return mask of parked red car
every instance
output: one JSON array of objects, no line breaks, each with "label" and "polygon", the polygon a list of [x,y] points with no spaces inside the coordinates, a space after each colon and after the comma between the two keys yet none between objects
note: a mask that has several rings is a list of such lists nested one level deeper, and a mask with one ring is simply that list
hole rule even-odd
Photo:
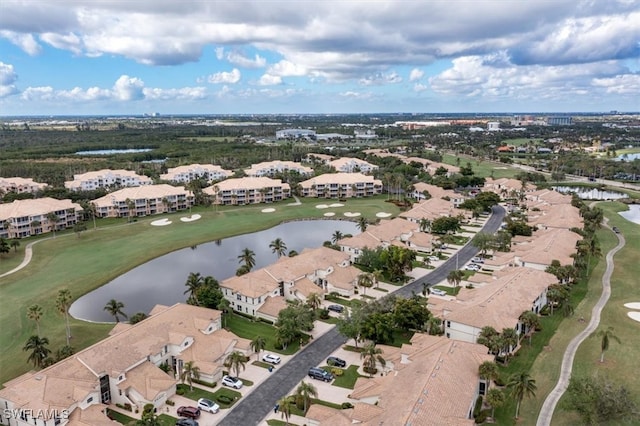
[{"label": "parked red car", "polygon": [[190,418],[195,419],[199,418],[201,412],[199,408],[191,406],[182,406],[178,408],[177,412],[178,416]]}]

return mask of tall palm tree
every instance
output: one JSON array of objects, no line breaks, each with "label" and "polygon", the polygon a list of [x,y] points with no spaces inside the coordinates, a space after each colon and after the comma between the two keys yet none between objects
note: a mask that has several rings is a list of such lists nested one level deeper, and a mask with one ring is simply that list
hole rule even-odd
[{"label": "tall palm tree", "polygon": [[28,358],[28,361],[33,363],[35,368],[39,368],[45,365],[45,361],[51,352],[47,347],[49,340],[45,337],[40,338],[40,337],[36,335],[32,335],[27,341],[24,347],[23,346],[23,351],[31,351]]},{"label": "tall palm tree", "polygon": [[72,296],[69,289],[64,288],[64,289],[59,290],[56,300],[56,308],[59,313],[63,314],[65,318],[66,330],[66,343],[68,347],[70,345],[71,331],[70,333],[69,316],[68,311],[72,300]]},{"label": "tall palm tree", "polygon": [[525,311],[520,315],[519,320],[526,328],[526,333],[529,338],[529,345],[531,345],[532,336],[534,332],[540,325],[540,320],[538,316],[535,312],[529,310]]},{"label": "tall palm tree", "polygon": [[510,389],[511,396],[517,400],[517,403],[515,417],[518,418],[520,405],[525,396],[535,397],[535,392],[537,388],[535,380],[531,378],[529,374],[525,372],[521,372],[519,373],[514,373],[507,384],[507,388]]},{"label": "tall palm tree", "polygon": [[284,241],[280,238],[276,238],[276,239],[272,241],[269,245],[269,246],[272,250],[272,254],[273,253],[277,254],[278,258],[279,258],[285,255],[287,251],[287,247]]},{"label": "tall palm tree", "polygon": [[307,383],[303,380],[297,388],[296,391],[296,395],[301,396],[304,402],[304,413],[306,414],[308,408],[312,397],[318,397],[318,392],[315,386],[311,383]]},{"label": "tall palm tree", "polygon": [[358,287],[362,287],[363,289],[363,294],[366,294],[366,288],[370,288],[373,287],[374,283],[374,279],[371,273],[362,273],[358,276],[357,283]]},{"label": "tall palm tree", "polygon": [[419,223],[420,231],[423,232],[430,232],[431,226],[431,222],[430,220],[426,218],[422,218]]},{"label": "tall palm tree", "polygon": [[611,339],[615,340],[617,343],[621,344],[621,340],[613,333],[614,328],[610,326],[606,329],[600,330],[597,334],[598,337],[601,337],[601,348],[600,363],[604,363],[604,356],[605,352],[609,349]]},{"label": "tall palm tree", "polygon": [[194,304],[198,304],[197,296],[197,292],[199,288],[203,285],[204,279],[199,272],[191,272],[189,275],[185,285],[187,288],[183,294],[189,294],[187,301],[191,301],[195,302]]},{"label": "tall palm tree", "polygon": [[244,264],[250,271],[255,265],[255,253],[251,250],[249,248],[245,248],[238,257],[239,261],[239,263],[244,263]]},{"label": "tall palm tree", "polygon": [[19,239],[15,238],[10,241],[10,246],[14,248],[14,253],[17,253],[17,249],[20,245],[21,244]]},{"label": "tall palm tree", "polygon": [[503,405],[506,399],[503,390],[496,388],[492,388],[494,389],[489,389],[485,397],[484,401],[492,408],[491,417],[494,418],[495,409]]},{"label": "tall palm tree", "polygon": [[108,312],[115,318],[116,322],[119,322],[119,316],[123,316],[125,319],[128,316],[121,310],[125,307],[123,303],[114,299],[112,299],[105,305],[104,310]]},{"label": "tall palm tree", "polygon": [[369,343],[363,347],[360,357],[363,361],[363,368],[364,366],[372,377],[373,372],[376,368],[377,363],[381,364],[383,368],[386,364],[386,360],[382,356],[383,350],[379,348],[376,348],[375,343]]},{"label": "tall palm tree", "polygon": [[289,421],[293,407],[294,407],[295,403],[290,396],[286,396],[281,398],[277,403],[281,412],[281,417],[285,417],[285,426],[289,426]]},{"label": "tall palm tree", "polygon": [[200,368],[194,364],[194,361],[189,361],[184,364],[182,370],[180,374],[180,379],[184,385],[185,380],[189,384],[191,392],[193,389],[193,379],[199,380],[200,376]]},{"label": "tall palm tree", "polygon": [[251,341],[250,346],[255,353],[256,353],[258,358],[259,358],[259,356],[260,352],[266,348],[266,340],[263,336],[258,335]]},{"label": "tall palm tree", "polygon": [[344,234],[341,231],[337,230],[333,233],[331,241],[333,244],[337,244],[337,242],[343,238],[344,238]]},{"label": "tall palm tree", "polygon": [[362,217],[358,218],[357,227],[361,232],[365,232],[367,228],[368,224],[368,222],[366,218]]},{"label": "tall palm tree", "polygon": [[383,276],[384,271],[381,269],[374,269],[372,273],[373,279],[375,280],[375,284],[376,288],[379,288],[379,284]]},{"label": "tall palm tree", "polygon": [[487,381],[487,388],[489,388],[491,381],[499,378],[499,371],[497,366],[495,362],[489,361],[485,361],[480,365],[478,370],[480,378]]},{"label": "tall palm tree", "polygon": [[50,212],[45,216],[47,219],[49,223],[49,227],[53,232],[53,236],[55,239],[56,234],[57,224],[59,221],[59,216],[52,212]]},{"label": "tall palm tree", "polygon": [[29,306],[27,310],[27,315],[28,319],[32,320],[36,323],[37,331],[37,335],[40,336],[40,334],[39,323],[43,315],[43,310],[41,306],[37,304],[36,304]]},{"label": "tall palm tree", "polygon": [[226,317],[229,313],[230,307],[231,307],[230,303],[226,298],[222,298],[219,302],[217,308],[218,310],[222,311],[223,327],[227,328],[226,327]]},{"label": "tall palm tree", "polygon": [[463,271],[459,270],[453,270],[448,274],[447,279],[447,280],[455,289],[460,283],[464,275]]},{"label": "tall palm tree", "polygon": [[321,296],[317,293],[313,292],[315,293],[310,293],[306,300],[307,305],[314,311],[316,311],[321,305],[322,300]]},{"label": "tall palm tree", "polygon": [[226,357],[223,365],[230,370],[234,371],[236,377],[239,376],[240,368],[245,369],[247,360],[244,354],[238,351],[233,351]]}]

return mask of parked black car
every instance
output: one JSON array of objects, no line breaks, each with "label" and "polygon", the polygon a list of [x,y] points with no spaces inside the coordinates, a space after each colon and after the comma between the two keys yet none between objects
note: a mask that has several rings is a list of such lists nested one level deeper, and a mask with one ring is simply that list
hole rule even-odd
[{"label": "parked black car", "polygon": [[183,419],[178,419],[175,424],[177,426],[199,426],[199,424],[197,421],[190,418],[181,418]]},{"label": "parked black car", "polygon": [[315,367],[311,367],[313,368],[310,368],[308,373],[309,377],[319,380],[322,380],[326,382],[330,382],[334,378],[332,374],[320,368]]},{"label": "parked black car", "polygon": [[330,311],[336,312],[338,313],[342,313],[344,309],[344,306],[337,304],[333,304],[335,305],[330,305],[326,308]]},{"label": "parked black car", "polygon": [[342,368],[346,367],[346,361],[340,358],[332,356],[331,356],[327,358],[327,364],[331,366],[334,366]]}]

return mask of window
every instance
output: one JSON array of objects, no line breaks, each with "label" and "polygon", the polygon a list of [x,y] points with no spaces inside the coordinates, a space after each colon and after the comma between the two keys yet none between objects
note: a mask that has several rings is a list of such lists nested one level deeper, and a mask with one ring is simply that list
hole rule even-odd
[{"label": "window", "polygon": [[89,397],[87,400],[87,404],[89,404],[93,401],[93,397]]},{"label": "window", "polygon": [[236,296],[237,300],[240,300],[241,302],[242,298],[241,294],[237,294]]}]

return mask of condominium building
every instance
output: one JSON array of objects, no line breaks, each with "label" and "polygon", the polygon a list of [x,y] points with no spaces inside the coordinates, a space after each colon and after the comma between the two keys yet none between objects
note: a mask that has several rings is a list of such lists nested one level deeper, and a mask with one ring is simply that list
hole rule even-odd
[{"label": "condominium building", "polygon": [[11,192],[20,194],[25,193],[36,193],[48,187],[48,184],[44,183],[39,183],[30,178],[14,177],[10,177],[6,178],[0,177],[0,196],[7,193]]},{"label": "condominium building", "polygon": [[191,164],[168,169],[167,173],[160,175],[160,179],[177,183],[187,183],[195,179],[204,179],[209,183],[227,178],[234,174],[232,171],[222,169],[221,166],[209,164]]},{"label": "condominium building", "polygon": [[365,248],[373,250],[378,247],[388,248],[391,245],[399,245],[404,246],[411,238],[415,234],[419,233],[419,224],[400,218],[395,218],[388,220],[381,220],[379,224],[368,226],[365,231],[359,234],[339,240],[337,244],[342,251],[349,254],[352,262],[355,262],[362,253]]},{"label": "condominium building", "polygon": [[273,179],[266,177],[246,177],[227,179],[209,187],[203,189],[204,193],[211,196],[214,204],[229,205],[238,205],[262,203],[269,203],[283,200],[290,197],[290,186],[279,179]]},{"label": "condominium building", "polygon": [[378,166],[356,158],[347,157],[343,157],[331,161],[327,164],[332,167],[337,171],[345,173],[362,173],[369,174],[373,172],[379,168]]},{"label": "condominium building", "polygon": [[144,185],[150,185],[154,182],[148,177],[143,175],[139,175],[132,171],[126,170],[116,170],[104,169],[75,175],[73,181],[66,181],[64,184],[67,189],[74,190],[93,190],[101,188],[107,188],[132,187]]},{"label": "condominium building", "polygon": [[307,138],[311,138],[315,137],[316,133],[314,130],[306,129],[302,129],[296,128],[298,129],[285,129],[276,131],[276,139],[290,139]]},{"label": "condominium building", "polygon": [[262,162],[257,164],[253,164],[249,169],[245,169],[246,175],[250,177],[264,177],[262,176],[272,177],[279,173],[291,172],[292,171],[304,176],[313,174],[313,169],[296,162],[290,161],[270,161],[268,162]]},{"label": "condominium building", "polygon": [[82,219],[82,206],[68,199],[62,200],[46,197],[45,198],[18,200],[8,203],[0,204],[0,238],[22,238],[72,227]]},{"label": "condominium building", "polygon": [[320,175],[299,183],[302,189],[302,195],[306,197],[329,198],[340,198],[363,197],[376,195],[382,193],[382,182],[369,175],[365,175],[361,173],[335,173]]},{"label": "condominium building", "polygon": [[189,208],[193,203],[193,195],[183,187],[176,187],[166,184],[153,185],[125,188],[113,192],[92,202],[95,207],[97,217],[135,217],[180,211]]}]

